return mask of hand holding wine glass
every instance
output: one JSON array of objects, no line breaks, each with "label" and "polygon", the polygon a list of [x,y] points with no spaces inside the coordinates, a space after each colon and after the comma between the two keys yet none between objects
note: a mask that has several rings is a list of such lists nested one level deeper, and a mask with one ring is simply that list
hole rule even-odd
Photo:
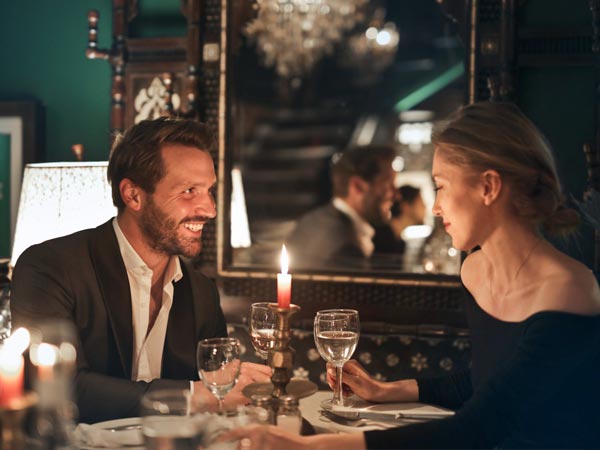
[{"label": "hand holding wine glass", "polygon": [[240,358],[240,344],[238,339],[232,338],[213,338],[200,341],[197,347],[197,359],[199,375],[204,384],[211,393],[217,398],[219,405],[219,413],[223,413],[223,399],[228,392],[230,392],[235,385],[239,376],[241,363]]},{"label": "hand holding wine glass", "polygon": [[252,344],[259,355],[266,361],[268,356],[268,350],[274,347],[275,343],[275,330],[277,327],[277,315],[275,311],[269,307],[269,302],[261,302],[251,304],[250,325],[250,333]]},{"label": "hand holding wine glass", "polygon": [[336,309],[332,310],[325,310],[317,312],[314,324],[314,337],[317,348],[322,358],[331,363],[336,367],[336,381],[333,398],[331,404],[344,405],[344,400],[342,394],[342,370],[345,362],[350,359],[356,348],[360,332],[360,327],[358,311],[346,309]]}]

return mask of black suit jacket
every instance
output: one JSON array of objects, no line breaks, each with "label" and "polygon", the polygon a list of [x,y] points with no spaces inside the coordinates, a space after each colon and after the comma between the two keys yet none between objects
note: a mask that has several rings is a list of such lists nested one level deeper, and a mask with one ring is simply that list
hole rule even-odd
[{"label": "black suit jacket", "polygon": [[307,213],[299,219],[295,228],[286,240],[286,244],[294,258],[294,268],[326,268],[332,266],[336,266],[356,268],[364,268],[368,266],[368,259],[363,254],[360,247],[354,226],[350,218],[330,203]]},{"label": "black suit jacket", "polygon": [[131,381],[133,342],[132,311],[130,289],[126,271],[111,220],[97,228],[82,231],[30,247],[19,258],[13,273],[11,303],[13,326],[33,326],[50,318],[66,319],[74,324],[77,334],[77,368],[75,394],[81,422],[90,422],[139,415],[140,397],[148,390],[170,388],[189,389],[189,380],[198,380],[195,353],[198,340],[211,337],[226,336],[226,325],[219,301],[219,294],[213,282],[197,271],[185,260],[180,258],[184,277],[174,285],[174,297],[169,317],[163,353],[161,378],[148,383]]}]

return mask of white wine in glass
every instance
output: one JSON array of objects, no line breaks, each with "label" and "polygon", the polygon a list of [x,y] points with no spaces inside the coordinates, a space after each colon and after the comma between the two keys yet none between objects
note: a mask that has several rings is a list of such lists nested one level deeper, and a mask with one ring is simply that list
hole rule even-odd
[{"label": "white wine in glass", "polygon": [[269,349],[273,348],[275,344],[275,330],[277,326],[277,315],[275,311],[269,307],[269,303],[265,302],[255,303],[251,305],[250,324],[250,335],[252,343],[257,353],[266,361]]},{"label": "white wine in glass", "polygon": [[336,383],[331,404],[340,405],[344,405],[344,400],[342,394],[342,372],[343,366],[351,357],[357,346],[360,333],[360,327],[358,311],[346,309],[328,310],[318,311],[314,323],[314,336],[316,346],[322,358],[331,363],[336,367]]},{"label": "white wine in glass", "polygon": [[236,383],[239,375],[241,366],[240,355],[240,343],[238,339],[234,338],[213,338],[200,341],[197,347],[197,360],[199,375],[203,383],[212,394],[217,398],[219,406],[219,413],[223,414],[223,400],[226,394],[232,390]]}]

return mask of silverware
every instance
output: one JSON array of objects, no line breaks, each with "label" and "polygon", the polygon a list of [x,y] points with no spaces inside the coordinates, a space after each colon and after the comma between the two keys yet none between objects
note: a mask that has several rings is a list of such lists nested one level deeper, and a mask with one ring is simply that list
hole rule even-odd
[{"label": "silverware", "polygon": [[373,411],[349,411],[323,410],[330,414],[338,416],[348,420],[364,419],[384,421],[416,420],[435,420],[451,416],[455,413],[449,411],[446,413],[413,413]]},{"label": "silverware", "polygon": [[107,431],[116,432],[132,430],[141,430],[142,426],[141,424],[132,424],[128,425],[124,425],[108,428],[106,429]]}]

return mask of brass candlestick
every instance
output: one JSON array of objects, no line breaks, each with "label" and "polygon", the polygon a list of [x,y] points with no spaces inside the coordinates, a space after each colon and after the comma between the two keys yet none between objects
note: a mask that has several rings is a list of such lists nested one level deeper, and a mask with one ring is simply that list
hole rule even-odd
[{"label": "brass candlestick", "polygon": [[268,409],[271,411],[272,423],[276,423],[276,417],[280,397],[290,394],[298,399],[312,394],[318,390],[317,385],[309,380],[303,379],[292,379],[295,350],[290,347],[291,334],[290,327],[290,317],[300,310],[299,306],[293,304],[288,308],[280,308],[277,303],[270,303],[268,307],[277,314],[277,327],[274,332],[275,342],[274,347],[268,350],[267,364],[274,370],[270,382],[249,384],[241,391],[249,398],[256,396],[271,396]]},{"label": "brass candlestick", "polygon": [[277,313],[278,317],[277,327],[274,334],[275,338],[275,345],[268,353],[268,363],[273,370],[271,381],[274,387],[272,396],[278,398],[282,395],[287,394],[286,388],[291,379],[294,360],[295,351],[289,344],[291,339],[290,322],[290,317],[301,309],[298,305],[293,304],[288,308],[281,308],[276,304],[273,303],[268,306]]}]

